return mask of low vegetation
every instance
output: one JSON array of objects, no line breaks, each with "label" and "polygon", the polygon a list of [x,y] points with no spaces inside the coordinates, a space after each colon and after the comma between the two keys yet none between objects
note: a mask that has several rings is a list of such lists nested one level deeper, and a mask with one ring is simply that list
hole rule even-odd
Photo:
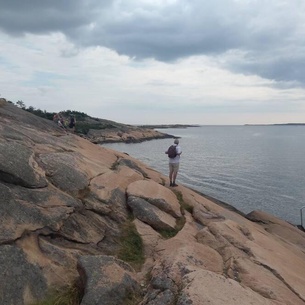
[{"label": "low vegetation", "polygon": [[142,296],[138,293],[139,294],[135,293],[131,293],[131,291],[126,297],[124,301],[124,305],[138,305],[141,300],[142,300]]},{"label": "low vegetation", "polygon": [[118,254],[118,258],[128,263],[132,266],[137,270],[139,270],[144,262],[145,258],[144,253],[144,247],[142,239],[137,230],[135,226],[131,220],[127,220],[122,226],[121,230],[120,247]]},{"label": "low vegetation", "polygon": [[[174,237],[183,227],[185,223],[186,220],[184,216],[182,216],[176,220],[176,225],[174,229],[168,230],[162,230],[158,231],[161,235],[163,237],[167,239]],[[187,211],[190,213],[194,212],[193,211],[193,207],[185,202],[183,198],[182,193],[179,191],[173,190],[179,202],[180,206],[181,214],[184,215],[186,210]]]},{"label": "low vegetation", "polygon": [[[87,135],[90,129],[101,130],[106,129],[110,129],[119,128],[125,124],[120,124],[115,122],[103,119],[95,118],[91,117],[85,113],[74,110],[65,110],[57,112],[49,112],[45,110],[38,109],[32,106],[27,107],[23,101],[20,100],[15,103],[15,105],[19,108],[38,116],[49,120],[53,120],[53,118],[56,113],[60,113],[64,119],[68,119],[70,115],[74,115],[77,123],[75,127],[75,133]],[[8,101],[9,103],[14,104],[12,101]]]},{"label": "low vegetation", "polygon": [[160,230],[158,231],[163,238],[168,239],[174,237],[183,227],[185,223],[185,217],[183,216],[177,219],[176,220],[176,224],[174,229],[162,230]]},{"label": "low vegetation", "polygon": [[76,127],[75,129],[77,133],[86,134],[84,135],[88,134],[89,130],[92,129],[98,130],[109,129],[115,129],[116,127],[115,125],[107,123],[92,123],[80,122],[76,117],[77,122]]},{"label": "low vegetation", "polygon": [[193,206],[189,205],[188,203],[184,201],[182,194],[180,191],[173,190],[173,191],[175,194],[179,202],[181,209],[181,213],[184,214],[184,211],[187,211],[192,214],[193,212]]},{"label": "low vegetation", "polygon": [[45,299],[31,304],[32,305],[79,305],[81,302],[83,295],[82,289],[79,287],[81,286],[76,283],[74,283],[74,284],[67,287],[62,288],[58,290],[53,290],[48,293]]}]

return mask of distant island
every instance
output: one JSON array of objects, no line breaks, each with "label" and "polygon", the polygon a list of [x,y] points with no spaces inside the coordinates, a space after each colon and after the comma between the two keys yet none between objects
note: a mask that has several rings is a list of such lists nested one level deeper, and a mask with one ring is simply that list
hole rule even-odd
[{"label": "distant island", "polygon": [[276,124],[245,124],[245,126],[304,126],[305,124],[305,123],[280,123]]},{"label": "distant island", "polygon": [[195,127],[200,127],[200,125],[194,124],[196,125],[182,124],[163,124],[159,125],[141,125],[137,127],[143,128],[154,129],[158,128],[159,129],[178,128],[182,128]]}]

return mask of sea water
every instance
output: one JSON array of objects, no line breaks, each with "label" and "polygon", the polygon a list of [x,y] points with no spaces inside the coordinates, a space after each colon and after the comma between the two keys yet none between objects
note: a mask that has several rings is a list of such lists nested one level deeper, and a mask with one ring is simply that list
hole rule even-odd
[{"label": "sea water", "polygon": [[[300,210],[305,204],[305,164],[304,160],[305,146],[305,126],[299,125],[273,125],[268,126],[211,126],[193,127],[182,129],[158,129],[159,131],[180,137],[180,145],[183,152],[181,156],[180,167],[177,182],[205,194],[225,202],[246,213],[256,210],[262,210],[295,224],[300,224]],[[165,152],[172,143],[173,139],[162,139],[133,144],[116,143],[101,145],[118,151],[125,152],[150,166],[163,174],[168,176],[168,158]]]}]

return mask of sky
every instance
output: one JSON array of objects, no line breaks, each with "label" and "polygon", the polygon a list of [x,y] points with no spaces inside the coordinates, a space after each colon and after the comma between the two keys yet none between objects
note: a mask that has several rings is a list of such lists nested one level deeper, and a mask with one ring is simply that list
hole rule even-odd
[{"label": "sky", "polygon": [[293,123],[305,123],[305,0],[102,0],[51,0],[0,0],[0,96],[15,103],[20,100],[27,106],[49,111],[75,110],[84,112],[91,116],[129,124],[188,124],[223,125]]}]

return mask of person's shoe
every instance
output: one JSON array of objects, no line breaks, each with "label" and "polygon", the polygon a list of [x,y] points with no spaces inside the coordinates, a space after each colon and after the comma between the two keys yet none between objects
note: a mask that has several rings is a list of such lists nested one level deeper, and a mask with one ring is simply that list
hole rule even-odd
[{"label": "person's shoe", "polygon": [[171,183],[170,181],[170,187],[174,186],[173,185],[172,181]]},{"label": "person's shoe", "polygon": [[172,183],[173,188],[174,187],[179,186],[175,183]]}]

